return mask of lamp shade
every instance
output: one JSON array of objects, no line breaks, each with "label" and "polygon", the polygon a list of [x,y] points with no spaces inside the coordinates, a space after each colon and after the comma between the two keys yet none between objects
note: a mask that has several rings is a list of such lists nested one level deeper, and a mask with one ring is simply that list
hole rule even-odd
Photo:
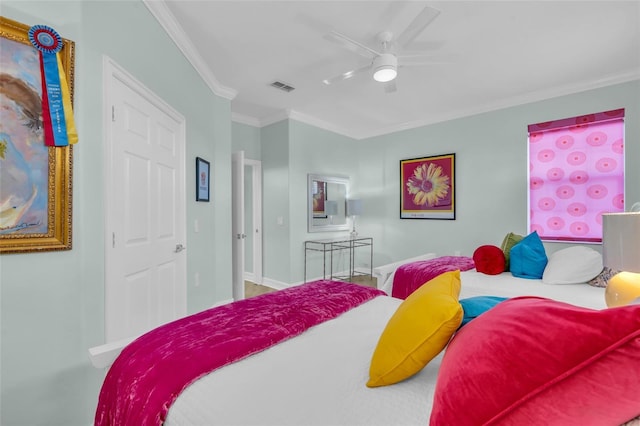
[{"label": "lamp shade", "polygon": [[349,216],[358,216],[362,214],[363,207],[362,204],[362,200],[358,199],[348,199],[346,209],[348,217]]},{"label": "lamp shade", "polygon": [[338,209],[337,202],[332,200],[328,200],[326,201],[325,202],[325,213],[330,216],[334,216],[338,214]]},{"label": "lamp shade", "polygon": [[640,212],[628,212],[624,213],[610,213],[602,215],[603,221],[603,265],[613,270],[640,273]]}]

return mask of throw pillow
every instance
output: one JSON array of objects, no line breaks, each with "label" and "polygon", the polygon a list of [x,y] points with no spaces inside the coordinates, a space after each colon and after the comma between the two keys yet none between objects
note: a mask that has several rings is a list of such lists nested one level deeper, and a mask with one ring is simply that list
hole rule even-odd
[{"label": "throw pillow", "polygon": [[393,384],[408,378],[419,372],[430,361],[442,351],[460,325],[463,315],[462,308],[458,300],[460,289],[460,271],[450,271],[437,276],[423,285],[405,299],[388,322],[381,335],[373,354],[370,366],[368,387],[375,387]]},{"label": "throw pillow", "polygon": [[541,279],[548,260],[546,254],[543,244],[536,231],[528,235],[521,241],[512,247],[510,254],[510,269],[513,275],[520,278],[537,279]]},{"label": "throw pillow", "polygon": [[510,232],[505,236],[501,245],[501,250],[503,251],[505,258],[505,271],[510,271],[510,252],[513,246],[522,240],[524,237],[521,235]]},{"label": "throw pillow", "polygon": [[571,284],[584,283],[596,277],[603,269],[602,255],[594,249],[583,246],[574,246],[557,251],[550,256],[542,277],[543,282],[547,284]]},{"label": "throw pillow", "polygon": [[459,300],[463,310],[463,319],[460,327],[462,327],[473,319],[484,313],[495,306],[499,303],[508,299],[504,297],[490,296],[477,296],[473,297],[467,298]]},{"label": "throw pillow", "polygon": [[538,297],[519,297],[502,302],[461,329],[451,341],[445,353],[439,370],[430,422],[431,425],[465,425],[494,424],[524,425],[537,424],[577,425],[581,424],[614,425],[622,424],[640,413],[638,398],[640,394],[640,369],[637,364],[640,351],[640,304],[600,310],[593,310]]},{"label": "throw pillow", "polygon": [[505,259],[504,252],[499,247],[491,245],[484,245],[479,247],[474,251],[473,258],[476,270],[479,272],[490,275],[496,275],[505,271]]},{"label": "throw pillow", "polygon": [[588,284],[593,286],[598,287],[606,288],[611,277],[612,277],[621,271],[611,269],[611,268],[605,266],[599,275],[592,279],[588,281]]}]

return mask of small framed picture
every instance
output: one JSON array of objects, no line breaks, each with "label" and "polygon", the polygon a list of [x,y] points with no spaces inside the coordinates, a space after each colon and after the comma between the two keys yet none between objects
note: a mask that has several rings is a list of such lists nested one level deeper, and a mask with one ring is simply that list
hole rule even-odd
[{"label": "small framed picture", "polygon": [[210,202],[210,163],[207,161],[199,157],[196,157],[196,201]]}]

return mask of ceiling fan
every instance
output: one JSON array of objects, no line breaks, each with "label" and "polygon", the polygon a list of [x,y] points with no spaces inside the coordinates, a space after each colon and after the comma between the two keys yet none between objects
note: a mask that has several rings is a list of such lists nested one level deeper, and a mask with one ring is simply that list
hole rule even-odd
[{"label": "ceiling fan", "polygon": [[399,55],[395,53],[405,48],[410,43],[440,14],[439,10],[426,5],[423,10],[419,13],[402,33],[396,37],[391,31],[382,31],[377,35],[377,39],[381,44],[381,49],[377,50],[370,47],[334,30],[325,35],[325,38],[338,43],[350,50],[371,60],[368,65],[342,73],[336,76],[323,80],[325,84],[330,85],[353,77],[358,74],[373,70],[373,79],[379,82],[385,83],[385,92],[396,92],[395,80],[399,67],[424,65],[428,63],[434,63],[433,57],[424,55]]}]

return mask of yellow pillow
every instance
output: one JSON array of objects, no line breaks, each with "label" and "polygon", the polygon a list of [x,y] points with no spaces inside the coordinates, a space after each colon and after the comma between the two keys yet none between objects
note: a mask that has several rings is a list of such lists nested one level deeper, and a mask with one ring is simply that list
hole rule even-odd
[{"label": "yellow pillow", "polygon": [[444,349],[451,337],[461,324],[463,317],[463,310],[458,300],[460,289],[460,271],[456,270],[444,273],[429,281],[405,299],[390,319],[381,335],[372,357],[369,373],[370,378],[366,385],[370,387],[384,386],[399,382],[416,374]]}]

